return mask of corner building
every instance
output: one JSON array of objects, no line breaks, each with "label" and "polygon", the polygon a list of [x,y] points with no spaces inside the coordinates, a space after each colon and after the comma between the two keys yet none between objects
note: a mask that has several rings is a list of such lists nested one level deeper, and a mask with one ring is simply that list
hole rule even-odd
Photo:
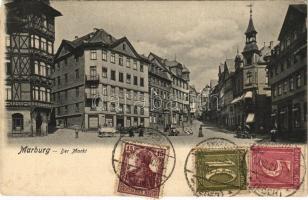
[{"label": "corner building", "polygon": [[87,130],[92,129],[96,129],[100,126],[106,125],[110,127],[126,127],[143,125],[147,127],[149,125],[148,66],[148,62],[146,58],[138,54],[132,45],[126,37],[117,39],[102,29],[96,29],[92,32],[79,38],[77,36],[74,41],[63,40],[55,56],[55,66],[53,72],[54,87],[53,88],[53,97],[55,104],[57,126],[64,127],[69,127],[77,125]]},{"label": "corner building", "polygon": [[50,77],[50,72],[53,62],[53,55],[54,51],[53,46],[55,38],[55,17],[61,16],[61,13],[50,6],[49,0],[15,0],[4,4],[7,12],[6,31],[6,53],[5,62],[6,72],[5,87],[7,130],[9,136],[46,136],[50,130],[49,126],[52,109],[51,95],[52,81]]}]

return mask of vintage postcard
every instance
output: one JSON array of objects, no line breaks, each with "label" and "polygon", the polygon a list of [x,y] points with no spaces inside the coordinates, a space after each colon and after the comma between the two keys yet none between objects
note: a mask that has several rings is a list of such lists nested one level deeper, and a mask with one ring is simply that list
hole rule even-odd
[{"label": "vintage postcard", "polygon": [[156,199],[171,196],[201,197],[254,196],[308,196],[307,147],[307,3],[302,0],[270,1],[150,1],[1,0],[0,64],[1,118],[0,132],[0,191],[2,195],[85,195],[135,197]]}]

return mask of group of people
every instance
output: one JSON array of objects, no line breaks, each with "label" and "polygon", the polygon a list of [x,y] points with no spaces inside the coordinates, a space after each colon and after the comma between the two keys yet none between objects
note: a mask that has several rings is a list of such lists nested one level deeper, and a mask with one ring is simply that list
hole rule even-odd
[{"label": "group of people", "polygon": [[[245,126],[240,125],[237,127],[236,132],[238,136],[243,135],[247,137],[254,135],[251,126],[248,124],[243,125]],[[270,137],[270,138],[272,142],[276,142],[277,137],[278,133],[278,127],[276,122],[270,130],[269,129]],[[260,126],[260,133],[262,133],[262,134],[267,132],[266,129],[265,130],[263,126]]]}]

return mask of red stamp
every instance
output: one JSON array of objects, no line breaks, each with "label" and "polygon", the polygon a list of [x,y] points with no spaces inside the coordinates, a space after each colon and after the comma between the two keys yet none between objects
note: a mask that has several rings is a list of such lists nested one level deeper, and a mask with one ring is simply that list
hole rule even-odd
[{"label": "red stamp", "polygon": [[300,148],[294,147],[295,148],[290,147],[286,148],[280,147],[269,147],[253,146],[251,148],[250,171],[250,187],[261,188],[268,188],[281,189],[283,188],[298,189],[300,185],[300,162],[301,152]]},{"label": "red stamp", "polygon": [[168,153],[168,147],[163,147],[153,146],[136,143],[132,143],[124,143],[121,164],[120,175],[120,179],[117,190],[118,192],[128,194],[134,195],[145,196],[153,198],[158,198],[161,193],[161,184],[164,177],[165,166],[167,161]]}]

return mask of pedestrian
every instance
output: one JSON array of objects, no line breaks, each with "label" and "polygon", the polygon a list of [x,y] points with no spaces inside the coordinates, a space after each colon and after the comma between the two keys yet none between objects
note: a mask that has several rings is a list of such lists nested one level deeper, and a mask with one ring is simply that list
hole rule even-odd
[{"label": "pedestrian", "polygon": [[132,128],[130,128],[129,131],[129,137],[134,137],[134,133]]},{"label": "pedestrian", "polygon": [[275,124],[271,130],[270,132],[271,136],[271,142],[276,142],[276,138],[278,130],[276,122]]},{"label": "pedestrian", "polygon": [[202,132],[202,125],[200,125],[199,130],[198,138],[199,137],[204,137],[203,133]]},{"label": "pedestrian", "polygon": [[144,133],[144,130],[142,124],[139,128],[139,137],[143,137]]},{"label": "pedestrian", "polygon": [[77,139],[79,136],[78,130],[79,131],[76,127],[75,132],[75,138]]}]

